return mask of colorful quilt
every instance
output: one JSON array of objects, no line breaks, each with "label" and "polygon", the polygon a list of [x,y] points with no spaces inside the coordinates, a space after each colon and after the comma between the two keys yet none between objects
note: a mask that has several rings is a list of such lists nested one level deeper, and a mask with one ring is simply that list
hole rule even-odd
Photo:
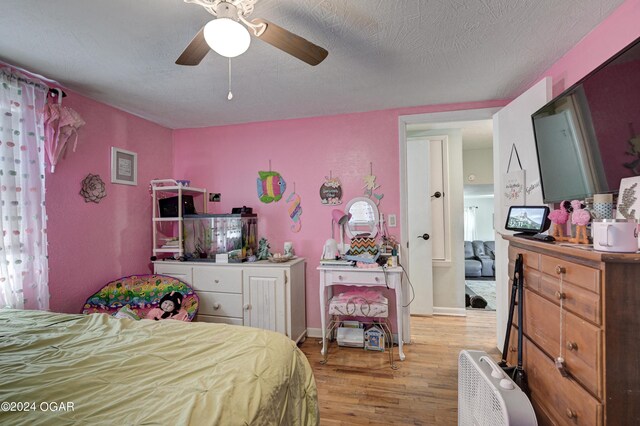
[{"label": "colorful quilt", "polygon": [[183,295],[182,308],[187,313],[185,321],[192,321],[197,312],[199,299],[193,289],[178,279],[162,275],[134,275],[120,278],[107,284],[97,292],[88,298],[83,309],[83,314],[98,313],[115,314],[122,308],[128,305],[131,310],[140,318],[145,318],[148,312],[159,307],[160,300],[165,295],[172,292],[178,292]]}]

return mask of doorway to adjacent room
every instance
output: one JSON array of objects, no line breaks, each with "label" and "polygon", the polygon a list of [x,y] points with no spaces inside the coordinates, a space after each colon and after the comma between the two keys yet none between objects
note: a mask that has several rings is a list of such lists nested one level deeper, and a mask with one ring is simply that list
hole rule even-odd
[{"label": "doorway to adjacent room", "polygon": [[487,120],[478,124],[473,130],[469,129],[463,138],[464,225],[465,269],[465,304],[467,309],[475,309],[496,310],[495,261],[494,195],[493,156],[493,120]]},{"label": "doorway to adjacent room", "polygon": [[[494,183],[483,183],[474,184],[471,182],[477,179],[473,165],[482,155],[482,151],[472,150],[465,150],[465,164],[464,168],[465,176],[467,182],[464,187],[464,236],[465,258],[465,304],[467,309],[477,309],[496,310],[495,260],[495,232],[493,223],[494,217]],[[488,147],[486,150],[492,155],[492,147]]]},{"label": "doorway to adjacent room", "polygon": [[[416,297],[410,307],[412,315],[421,312],[448,315],[466,315],[465,303],[464,242],[463,224],[464,200],[464,184],[468,176],[463,173],[463,140],[477,133],[488,133],[489,146],[492,142],[492,116],[499,108],[486,109],[470,110],[400,117],[401,173],[401,201],[403,242],[403,259],[408,261],[407,269],[413,286],[420,289],[416,293]],[[430,140],[442,136],[445,141],[442,153],[445,186],[446,190],[430,186],[422,193],[422,199],[416,201],[408,191],[411,181],[429,179],[430,167],[410,171],[411,157],[410,143],[418,143],[422,139]],[[443,259],[436,259],[436,256],[416,260],[410,253],[426,242],[415,237],[426,233],[430,235],[436,230],[443,230],[445,254]],[[422,222],[413,223],[408,213],[412,210],[408,207],[416,202],[426,204],[430,210],[429,216],[421,216]],[[444,204],[445,212],[440,223],[433,222],[439,216],[431,214],[434,207],[441,199]],[[488,150],[488,175],[492,184],[493,170],[492,153]],[[430,274],[426,276],[419,272],[425,263],[429,263]],[[431,238],[426,243],[430,247],[438,242]],[[444,192],[444,197],[440,198],[435,197],[436,192]]]}]

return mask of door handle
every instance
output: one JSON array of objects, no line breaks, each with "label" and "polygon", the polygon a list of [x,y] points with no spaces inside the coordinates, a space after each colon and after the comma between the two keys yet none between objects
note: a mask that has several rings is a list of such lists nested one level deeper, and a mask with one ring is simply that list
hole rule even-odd
[{"label": "door handle", "polygon": [[419,235],[418,238],[421,238],[425,240],[429,240],[430,239],[430,235],[426,233],[422,234],[424,235]]},{"label": "door handle", "polygon": [[439,198],[444,196],[444,194],[439,191],[436,191],[432,196],[431,194],[431,198]]}]

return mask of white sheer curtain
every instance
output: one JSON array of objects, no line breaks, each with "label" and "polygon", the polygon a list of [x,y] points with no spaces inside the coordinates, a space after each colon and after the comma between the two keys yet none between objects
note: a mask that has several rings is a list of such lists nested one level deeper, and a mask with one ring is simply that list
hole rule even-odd
[{"label": "white sheer curtain", "polygon": [[48,310],[49,304],[45,200],[45,175],[43,111],[48,90],[45,86],[5,68],[0,70],[0,307]]},{"label": "white sheer curtain", "polygon": [[473,241],[477,239],[477,235],[476,216],[477,207],[465,207],[464,210],[464,241]]}]

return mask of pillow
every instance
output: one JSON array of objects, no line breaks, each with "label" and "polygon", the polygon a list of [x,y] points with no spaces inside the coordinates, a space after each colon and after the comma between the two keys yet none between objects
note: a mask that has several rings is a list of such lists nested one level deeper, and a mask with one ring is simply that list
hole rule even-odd
[{"label": "pillow", "polygon": [[126,305],[121,308],[115,313],[114,312],[113,317],[121,319],[126,318],[134,320],[140,320],[140,317],[131,309],[129,305]]}]

